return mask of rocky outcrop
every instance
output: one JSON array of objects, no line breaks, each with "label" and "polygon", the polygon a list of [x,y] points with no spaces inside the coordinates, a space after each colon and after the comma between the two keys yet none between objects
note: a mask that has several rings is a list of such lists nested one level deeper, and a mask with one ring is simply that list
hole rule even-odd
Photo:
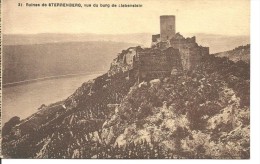
[{"label": "rocky outcrop", "polygon": [[114,114],[109,122],[103,129],[102,134],[106,134],[108,139],[115,137],[115,140],[109,140],[106,142],[111,144],[126,147],[128,143],[139,143],[145,141],[153,145],[156,143],[161,147],[163,152],[171,151],[184,158],[188,154],[189,158],[249,158],[249,106],[242,107],[240,103],[240,99],[232,88],[229,88],[225,82],[216,82],[214,76],[210,75],[197,74],[192,77],[185,77],[180,76],[175,79],[171,78],[169,83],[167,80],[161,81],[158,79],[152,80],[147,84],[142,83],[141,87],[137,85],[133,86],[128,94],[119,107],[119,112]]}]

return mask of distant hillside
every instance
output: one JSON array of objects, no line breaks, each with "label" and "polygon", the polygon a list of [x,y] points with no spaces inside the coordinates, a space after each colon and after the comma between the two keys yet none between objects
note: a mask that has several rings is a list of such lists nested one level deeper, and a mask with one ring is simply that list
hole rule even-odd
[{"label": "distant hillside", "polygon": [[103,71],[108,69],[113,58],[120,52],[127,47],[137,45],[135,44],[114,42],[104,41],[91,41],[87,42],[75,42],[57,43],[53,43],[26,45],[3,45],[3,83],[9,83],[31,79],[53,76],[57,76],[61,75],[83,73],[98,71]]},{"label": "distant hillside", "polygon": [[18,34],[13,34],[3,35],[4,45],[17,45],[38,44],[50,43],[65,42],[76,42],[97,41],[104,41],[121,42],[134,43],[141,44],[144,46],[150,46],[151,36],[153,34],[145,33],[124,34],[117,34],[119,35],[111,34],[93,34],[89,33],[79,34],[65,34],[44,33],[40,34],[28,34],[24,35]]},{"label": "distant hillside", "polygon": [[195,34],[191,34],[197,37],[197,42],[201,45],[210,47],[210,53],[214,53],[226,51],[233,49],[238,46],[250,44],[250,36],[232,36],[220,35],[208,34],[199,33]]},{"label": "distant hillside", "polygon": [[238,60],[246,61],[244,62],[249,63],[250,61],[250,46],[249,44],[245,46],[240,46],[232,50],[219,53],[214,54],[215,56],[222,57],[227,57],[231,60],[235,62],[240,61]]},{"label": "distant hillside", "polygon": [[[75,42],[96,41],[110,41],[119,42],[136,43],[148,47],[151,45],[151,41],[152,33],[145,33],[123,34],[88,34],[90,33],[82,34],[55,34],[48,33],[44,34],[39,34],[23,35],[13,34],[3,35],[3,45],[13,45],[36,44],[48,43],[67,42]],[[213,34],[195,33],[191,34],[182,34],[186,37],[191,36],[196,36],[197,42],[201,45],[210,47],[210,53],[214,53],[226,51],[232,49],[241,45],[245,45],[250,43],[250,36],[235,36],[217,35]]]}]

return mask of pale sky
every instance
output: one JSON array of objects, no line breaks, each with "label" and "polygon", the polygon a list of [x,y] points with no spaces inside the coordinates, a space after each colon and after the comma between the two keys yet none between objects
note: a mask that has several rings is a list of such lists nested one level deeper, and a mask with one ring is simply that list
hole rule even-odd
[{"label": "pale sky", "polygon": [[[25,7],[25,3],[46,3],[61,2],[61,0],[2,0],[3,14],[3,33],[7,34],[58,33],[89,33],[106,34],[129,33],[159,33],[159,19],[160,15],[176,15],[176,31],[183,33],[204,33],[230,35],[250,35],[250,0],[162,0],[158,1],[154,0],[138,0],[134,1],[120,0],[105,1],[93,0],[63,0],[62,3],[92,3],[103,4],[107,3],[124,4],[143,4],[142,8],[87,8],[57,8],[29,7]],[[23,7],[18,7],[18,2],[23,3]]]}]

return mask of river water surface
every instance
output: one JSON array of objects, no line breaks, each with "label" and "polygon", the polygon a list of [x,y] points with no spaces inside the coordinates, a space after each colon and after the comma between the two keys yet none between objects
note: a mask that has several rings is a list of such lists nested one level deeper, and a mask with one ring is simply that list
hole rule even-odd
[{"label": "river water surface", "polygon": [[95,78],[101,74],[92,74],[90,75],[82,75],[65,77],[49,79],[40,81],[36,81],[29,83],[22,84],[10,87],[3,88],[2,111],[2,122],[3,124],[8,121],[11,117],[17,116],[23,119],[27,117],[36,112],[39,107],[43,104],[47,105],[59,101],[63,100],[70,96],[76,89],[80,87],[83,83]]}]

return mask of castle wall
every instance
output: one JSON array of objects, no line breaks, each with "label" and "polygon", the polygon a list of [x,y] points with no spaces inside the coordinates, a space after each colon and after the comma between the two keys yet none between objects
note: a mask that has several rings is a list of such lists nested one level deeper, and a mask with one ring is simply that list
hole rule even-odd
[{"label": "castle wall", "polygon": [[180,56],[182,64],[183,70],[188,70],[190,67],[189,62],[190,56],[189,52],[190,52],[188,48],[184,48],[186,49],[179,49],[180,53]]},{"label": "castle wall", "polygon": [[196,42],[196,38],[194,37],[189,38],[185,38],[181,35],[178,32],[170,41],[170,46],[174,48],[179,49],[181,57],[183,68],[183,69],[187,71],[193,69],[200,63],[202,56],[210,54],[209,53],[209,48],[207,47],[198,46],[198,45]]},{"label": "castle wall", "polygon": [[196,42],[196,37],[187,38],[183,37],[180,33],[175,33],[175,16],[167,15],[160,17],[160,25],[161,29],[160,34],[152,35],[152,44],[151,48],[131,47],[126,50],[123,50],[118,56],[112,63],[109,72],[108,70],[108,75],[111,76],[121,72],[137,72],[137,77],[146,78],[158,78],[167,74],[176,73],[184,71],[188,71],[196,68],[200,64],[201,60],[204,55],[209,55],[209,48],[200,46]]},{"label": "castle wall", "polygon": [[136,47],[131,47],[126,50],[124,50],[118,55],[116,59],[115,58],[111,64],[110,68],[108,72],[108,75],[109,77],[119,73],[126,72],[133,69],[134,65],[134,58],[136,54],[138,48]]},{"label": "castle wall", "polygon": [[161,42],[160,41],[160,34],[155,34],[157,35],[152,35],[152,39],[151,48],[153,48],[157,47],[157,43]]},{"label": "castle wall", "polygon": [[175,34],[175,16],[167,15],[165,16],[160,16],[160,33],[161,41],[165,41],[171,39]]},{"label": "castle wall", "polygon": [[185,48],[180,48],[180,54],[183,67],[184,71],[185,69],[186,71],[195,69],[200,63],[202,58],[202,56],[210,54],[209,53],[209,48],[207,47],[195,46],[197,47]]},{"label": "castle wall", "polygon": [[182,38],[179,38],[175,36],[175,37],[170,40],[170,44],[172,47],[177,49],[182,48],[192,48],[198,46],[197,42],[196,44],[196,39],[195,37],[189,38],[185,38],[182,36],[181,36]]},{"label": "castle wall", "polygon": [[195,48],[191,48],[190,51],[190,66],[189,70],[192,70],[196,68],[200,63],[202,58],[201,47],[197,47]]},{"label": "castle wall", "polygon": [[125,60],[126,64],[131,65],[133,64],[133,58],[135,54],[136,56],[136,51],[133,47],[133,49],[130,49],[125,55]]},{"label": "castle wall", "polygon": [[172,60],[170,58],[165,55],[152,55],[146,54],[148,55],[143,55],[140,57],[140,61],[139,70],[146,71],[166,71],[170,70],[171,65],[169,61],[168,63],[168,60]]},{"label": "castle wall", "polygon": [[181,70],[182,68],[180,55],[178,49],[169,48],[163,51],[143,52],[138,53],[138,65],[137,67],[139,71],[139,74],[140,78],[151,78],[149,79],[155,78],[159,78],[170,74],[173,68],[177,70]]}]

